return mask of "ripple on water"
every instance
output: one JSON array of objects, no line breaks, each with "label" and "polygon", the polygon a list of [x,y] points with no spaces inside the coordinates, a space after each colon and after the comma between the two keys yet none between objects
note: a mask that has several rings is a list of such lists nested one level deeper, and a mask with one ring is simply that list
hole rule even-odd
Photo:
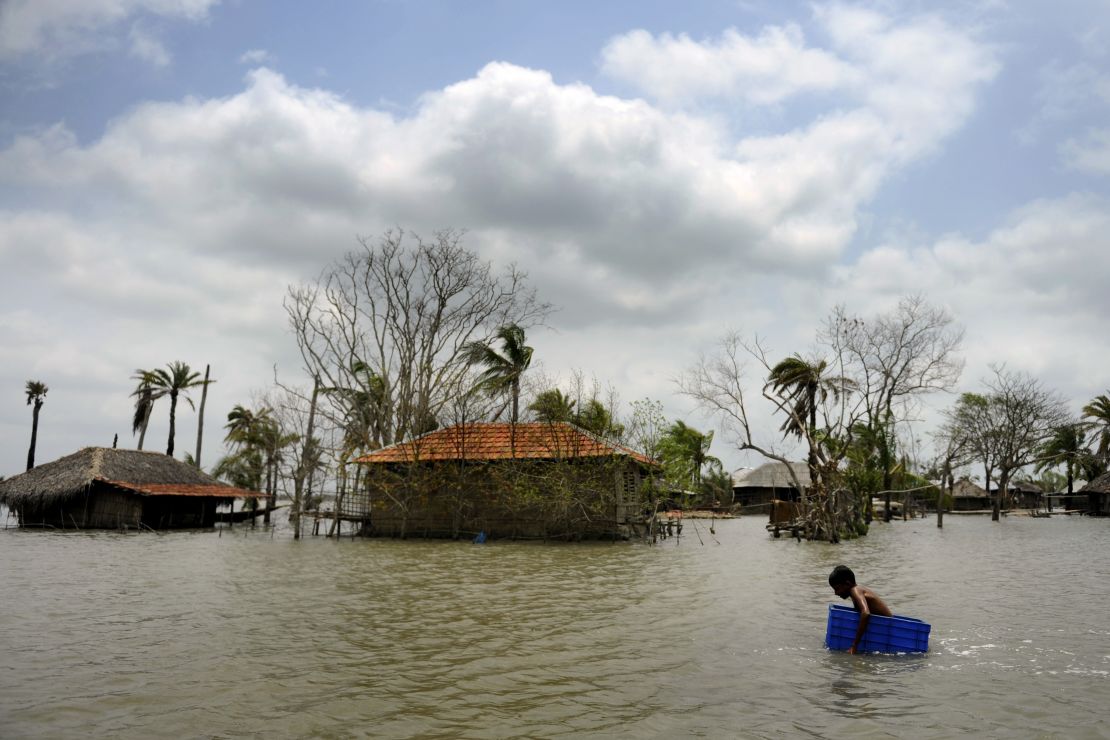
[{"label": "ripple on water", "polygon": [[[1110,633],[1094,619],[1110,607],[1110,597],[1096,575],[1110,539],[1106,522],[1074,519],[988,521],[960,517],[938,531],[933,520],[876,525],[868,538],[838,546],[769,539],[755,518],[716,523],[714,532],[657,545],[411,542],[311,539],[297,543],[262,530],[144,536],[92,533],[0,532],[0,593],[0,736],[207,735],[443,737],[563,736],[662,737],[690,735],[768,737],[802,733],[824,737],[948,737],[963,734],[1050,735],[1066,725],[1070,736],[1098,737],[1110,662]],[[830,568],[846,561],[899,612],[928,620],[934,627],[928,655],[849,656],[822,648]],[[1068,562],[1059,564],[1060,542],[1068,542]]]}]

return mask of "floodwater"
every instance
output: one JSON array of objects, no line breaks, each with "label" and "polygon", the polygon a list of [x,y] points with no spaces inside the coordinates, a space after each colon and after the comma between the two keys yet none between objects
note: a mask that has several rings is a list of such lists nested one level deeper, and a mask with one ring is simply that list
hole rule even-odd
[{"label": "floodwater", "polygon": [[[688,523],[682,538],[656,544],[470,543],[309,538],[295,543],[286,532],[237,526],[234,530],[153,534],[0,530],[0,737],[609,737],[953,737],[969,733],[999,737],[1110,737],[1102,718],[1110,705],[1110,521],[1073,517],[1045,519],[948,516],[941,531],[933,518],[873,526],[870,536],[838,546],[770,539],[760,518]],[[844,561],[897,612],[933,624],[928,655],[852,656],[823,649],[827,604],[837,601],[825,581],[832,567]]]}]

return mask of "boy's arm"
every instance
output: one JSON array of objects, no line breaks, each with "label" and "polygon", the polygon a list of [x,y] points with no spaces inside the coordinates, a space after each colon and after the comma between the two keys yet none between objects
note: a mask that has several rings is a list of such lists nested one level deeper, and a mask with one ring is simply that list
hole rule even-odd
[{"label": "boy's arm", "polygon": [[855,654],[865,632],[870,618],[870,610],[866,599],[863,595],[858,587],[853,587],[850,592],[853,603],[859,615],[858,625],[855,637],[852,645],[847,652],[850,654]]}]

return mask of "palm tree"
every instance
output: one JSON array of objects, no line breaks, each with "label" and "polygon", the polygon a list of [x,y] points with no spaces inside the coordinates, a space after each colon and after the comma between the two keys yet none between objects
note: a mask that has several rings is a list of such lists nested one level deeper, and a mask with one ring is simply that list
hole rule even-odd
[{"label": "palm tree", "polygon": [[31,439],[27,459],[27,470],[33,469],[34,465],[40,411],[49,388],[42,381],[30,381],[26,382],[27,405],[33,405],[33,415]]},{"label": "palm tree", "polygon": [[609,409],[594,397],[580,407],[574,419],[579,426],[596,435],[608,439],[619,439],[624,433],[624,426],[615,422]]},{"label": "palm tree", "polygon": [[133,434],[138,433],[139,437],[137,449],[142,451],[149,422],[155,401],[166,395],[166,390],[153,387],[151,376],[153,371],[137,369],[131,379],[138,381],[137,387],[130,395],[135,398],[135,405],[132,428]]},{"label": "palm tree", "polygon": [[702,433],[679,420],[674,423],[666,432],[660,442],[659,447],[664,464],[673,479],[685,485],[689,484],[693,490],[697,490],[701,483],[701,470],[707,464],[721,462],[708,454],[713,438],[713,432]]},{"label": "palm tree", "polygon": [[172,457],[174,449],[176,418],[176,409],[178,398],[182,397],[189,403],[190,407],[194,407],[192,400],[186,395],[189,389],[204,384],[199,372],[192,371],[187,363],[176,361],[168,364],[166,369],[158,368],[145,374],[144,379],[154,390],[162,395],[168,395],[170,399],[170,418],[167,450],[166,454]]},{"label": "palm tree", "polygon": [[270,409],[264,408],[256,412],[237,404],[228,415],[225,440],[236,446],[236,456],[229,460],[229,465],[242,464],[246,470],[256,470],[253,490],[263,490],[263,476],[265,476],[264,491],[267,495],[268,501],[264,522],[269,524],[269,511],[275,506],[278,477],[278,470],[283,450],[300,439],[299,435],[283,433],[277,420],[272,418]]},{"label": "palm tree", "polygon": [[1072,494],[1075,473],[1079,466],[1081,458],[1088,453],[1085,444],[1085,433],[1081,424],[1075,423],[1058,427],[1054,432],[1052,437],[1042,446],[1040,453],[1042,460],[1035,466],[1038,473],[1054,467],[1060,463],[1064,464],[1067,483],[1067,494]]},{"label": "palm tree", "polygon": [[574,417],[574,411],[575,401],[562,393],[557,387],[539,393],[528,407],[533,413],[537,420],[543,422],[570,422]]},{"label": "palm tree", "polygon": [[1110,394],[1100,394],[1082,409],[1083,416],[1092,420],[1089,425],[1098,435],[1097,456],[1104,465],[1110,461]]},{"label": "palm tree", "polygon": [[530,365],[534,348],[525,345],[525,331],[516,324],[509,324],[498,329],[494,337],[500,341],[500,352],[484,342],[473,342],[466,345],[463,350],[463,358],[468,364],[485,366],[485,370],[480,377],[479,384],[492,394],[508,391],[510,395],[511,409],[511,422],[515,425],[518,420],[520,385],[521,377]]},{"label": "palm tree", "polygon": [[817,426],[817,411],[819,406],[827,400],[830,395],[835,399],[848,392],[853,384],[847,378],[825,376],[828,364],[824,359],[811,363],[796,354],[782,360],[772,368],[768,377],[768,384],[774,392],[780,395],[789,407],[789,417],[780,428],[786,436],[791,434],[803,438],[808,431],[811,440]]}]

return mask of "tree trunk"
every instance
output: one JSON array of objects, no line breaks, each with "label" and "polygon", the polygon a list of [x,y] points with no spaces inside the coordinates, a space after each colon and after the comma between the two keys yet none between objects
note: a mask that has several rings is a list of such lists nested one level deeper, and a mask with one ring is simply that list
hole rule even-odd
[{"label": "tree trunk", "polygon": [[209,381],[210,365],[206,364],[206,368],[198,413],[198,422],[196,452],[194,460],[197,468],[201,470],[201,457],[203,434],[203,423],[207,392]]},{"label": "tree trunk", "polygon": [[151,402],[146,405],[143,421],[141,426],[137,449],[140,451],[142,450],[150,418],[153,408],[153,402]]},{"label": "tree trunk", "polygon": [[519,380],[514,378],[511,388],[512,398],[512,412],[510,436],[511,452],[512,459],[515,459],[516,426],[518,418],[519,390]]},{"label": "tree trunk", "polygon": [[[998,486],[996,494],[992,498],[992,521],[999,521],[1000,517],[1002,496],[1004,495],[1005,486],[1008,476],[1004,469],[1000,473]],[[987,489],[989,493],[989,477],[987,483]]]},{"label": "tree trunk", "polygon": [[168,441],[166,454],[172,458],[174,451],[175,425],[175,419],[177,399],[177,391],[171,391],[170,396],[170,406],[169,429]]},{"label": "tree trunk", "polygon": [[28,453],[26,470],[30,470],[34,467],[35,461],[35,455],[37,444],[37,432],[39,421],[40,410],[43,404],[42,400],[36,399],[33,406],[33,420],[31,438]]},{"label": "tree trunk", "polygon": [[943,528],[943,519],[945,504],[945,490],[947,487],[949,496],[951,496],[954,483],[950,465],[946,462],[940,488],[937,504],[937,528]]},{"label": "tree trunk", "polygon": [[301,536],[301,512],[303,505],[303,495],[304,483],[309,464],[309,453],[314,431],[314,423],[320,383],[318,376],[314,380],[314,386],[311,398],[305,438],[302,447],[301,461],[294,479],[294,494],[293,509],[291,513],[291,520],[294,530],[294,539],[298,540]]},{"label": "tree trunk", "polygon": [[999,475],[999,494],[998,498],[1000,511],[1004,504],[1008,503],[1009,499],[1007,494],[1009,482],[1011,478],[1011,472],[1007,469],[1003,469]]}]

